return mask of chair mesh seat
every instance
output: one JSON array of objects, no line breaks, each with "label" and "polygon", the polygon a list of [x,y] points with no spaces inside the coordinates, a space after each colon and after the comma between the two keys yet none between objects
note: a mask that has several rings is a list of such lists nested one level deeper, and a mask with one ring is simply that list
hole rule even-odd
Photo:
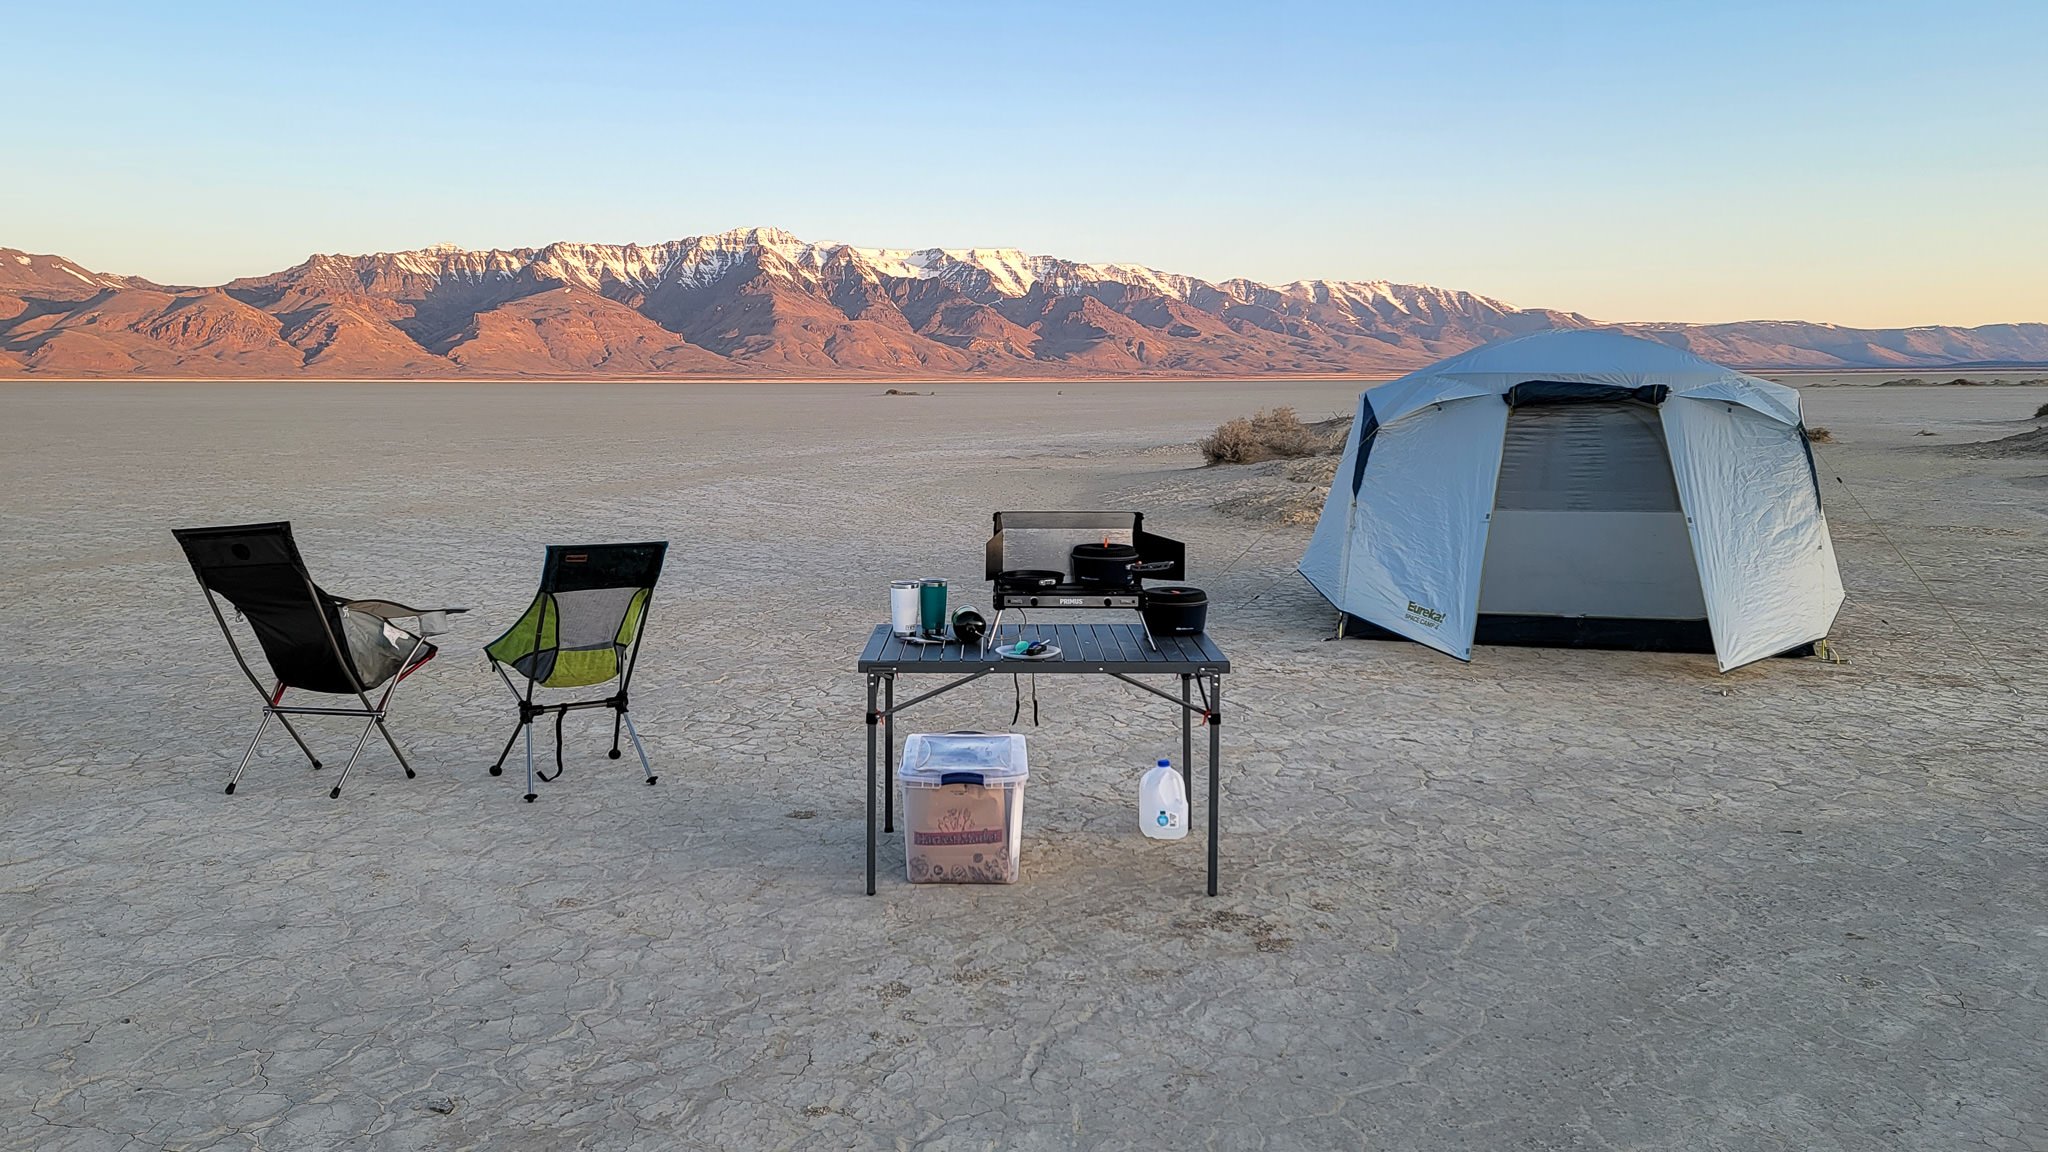
[{"label": "chair mesh seat", "polygon": [[638,635],[651,589],[622,587],[539,593],[517,623],[485,649],[489,658],[510,666],[543,688],[582,687],[606,682],[620,675],[625,657]]}]

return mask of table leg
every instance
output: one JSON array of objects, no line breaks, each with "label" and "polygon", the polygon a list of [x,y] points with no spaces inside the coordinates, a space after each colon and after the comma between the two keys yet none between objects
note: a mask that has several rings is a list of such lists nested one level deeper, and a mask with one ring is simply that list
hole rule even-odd
[{"label": "table leg", "polygon": [[1180,767],[1184,783],[1192,783],[1192,732],[1191,689],[1192,676],[1188,674],[1181,674],[1180,679],[1182,710],[1182,752]]},{"label": "table leg", "polygon": [[871,673],[868,678],[866,723],[867,729],[866,852],[866,892],[870,897],[876,892],[876,832],[874,796],[876,783],[876,718],[877,676]]},{"label": "table leg", "polygon": [[1218,893],[1219,785],[1220,733],[1222,705],[1221,675],[1217,674],[1210,677],[1209,755],[1208,866],[1208,895],[1212,897]]},{"label": "table leg", "polygon": [[1189,795],[1191,803],[1190,816],[1193,814],[1192,742],[1191,675],[1184,673],[1180,675],[1182,732],[1181,755],[1178,765],[1182,779],[1184,792]]},{"label": "table leg", "polygon": [[884,832],[894,832],[895,767],[894,760],[895,745],[893,735],[893,698],[894,674],[888,674],[883,678],[884,694],[883,725],[884,760],[881,784],[884,795]]}]

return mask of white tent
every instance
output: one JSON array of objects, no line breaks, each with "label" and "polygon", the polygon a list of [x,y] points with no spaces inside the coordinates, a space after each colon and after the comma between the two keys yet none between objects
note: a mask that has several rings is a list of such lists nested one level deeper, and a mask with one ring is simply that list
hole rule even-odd
[{"label": "white tent", "polygon": [[1365,391],[1317,530],[1299,566],[1305,578],[1339,610],[1467,661],[1481,617],[1571,629],[1591,622],[1624,630],[1703,621],[1722,672],[1824,639],[1844,597],[1796,390],[1730,370],[1664,344],[1597,329],[1539,333],[1485,345]]}]

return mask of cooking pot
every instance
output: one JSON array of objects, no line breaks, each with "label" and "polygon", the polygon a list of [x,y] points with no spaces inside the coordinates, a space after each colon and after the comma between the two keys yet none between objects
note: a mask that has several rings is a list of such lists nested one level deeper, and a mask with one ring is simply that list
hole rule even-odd
[{"label": "cooking pot", "polygon": [[1070,554],[1073,578],[1078,585],[1101,588],[1126,589],[1137,587],[1144,573],[1171,571],[1173,564],[1169,561],[1141,563],[1139,549],[1129,544],[1104,542],[1075,545]]},{"label": "cooking pot", "polygon": [[1014,569],[1001,571],[996,578],[996,590],[1007,592],[1026,592],[1058,586],[1066,582],[1066,572],[1055,570]]},{"label": "cooking pot", "polygon": [[1143,590],[1140,602],[1140,611],[1151,636],[1176,636],[1201,634],[1205,630],[1208,599],[1202,590],[1187,586],[1165,586]]}]

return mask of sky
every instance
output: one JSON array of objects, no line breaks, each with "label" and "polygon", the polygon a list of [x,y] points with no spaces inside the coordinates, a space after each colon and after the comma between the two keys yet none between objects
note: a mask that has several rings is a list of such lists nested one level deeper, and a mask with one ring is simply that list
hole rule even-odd
[{"label": "sky", "polygon": [[209,284],[292,266],[311,253],[659,240],[771,224],[808,239],[893,247],[1005,246],[1089,261],[1131,262],[1212,279],[1381,279],[1435,285],[1612,320],[1804,319],[1867,326],[2048,321],[2048,3],[1540,2],[1432,4],[1233,2],[585,4],[30,4],[0,0],[0,96],[12,113],[0,142],[0,244],[167,283]]}]

